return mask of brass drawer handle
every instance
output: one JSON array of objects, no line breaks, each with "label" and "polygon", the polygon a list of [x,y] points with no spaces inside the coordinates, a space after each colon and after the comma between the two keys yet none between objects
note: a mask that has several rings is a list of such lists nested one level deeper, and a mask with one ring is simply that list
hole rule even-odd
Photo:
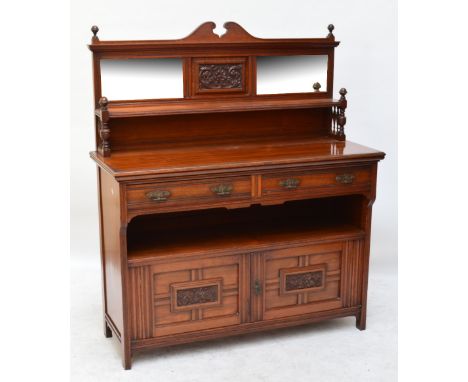
[{"label": "brass drawer handle", "polygon": [[300,180],[295,178],[289,178],[279,182],[279,185],[286,189],[295,189],[299,186],[300,182]]},{"label": "brass drawer handle", "polygon": [[260,282],[257,278],[257,280],[255,280],[254,285],[254,291],[257,296],[261,294],[262,292],[262,287]]},{"label": "brass drawer handle", "polygon": [[212,192],[219,196],[230,196],[232,192],[233,188],[234,187],[230,184],[220,184],[210,188]]},{"label": "brass drawer handle", "polygon": [[337,175],[336,177],[336,181],[339,183],[346,184],[350,184],[354,182],[355,176],[352,174],[343,174],[341,175]]},{"label": "brass drawer handle", "polygon": [[169,198],[171,194],[170,191],[164,190],[158,190],[156,191],[148,192],[146,195],[147,197],[153,201],[158,202],[165,202]]}]

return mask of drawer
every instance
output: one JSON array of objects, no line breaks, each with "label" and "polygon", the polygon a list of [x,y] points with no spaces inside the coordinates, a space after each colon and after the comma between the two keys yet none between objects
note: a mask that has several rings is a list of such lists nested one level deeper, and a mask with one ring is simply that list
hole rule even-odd
[{"label": "drawer", "polygon": [[339,169],[310,171],[304,171],[300,172],[296,171],[287,172],[279,174],[265,175],[262,176],[262,196],[277,195],[288,195],[288,197],[295,194],[309,193],[313,192],[322,193],[333,192],[331,193],[354,191],[357,189],[364,189],[370,187],[371,177],[370,167],[348,167]]},{"label": "drawer", "polygon": [[202,180],[173,182],[156,182],[127,186],[127,197],[129,210],[149,209],[166,210],[172,210],[196,206],[221,206],[228,205],[235,201],[249,200],[251,197],[251,179],[249,175],[242,177],[215,178]]},{"label": "drawer", "polygon": [[247,309],[244,303],[248,300],[243,280],[246,276],[244,255],[227,255],[214,258],[201,258],[183,261],[165,262],[139,267],[129,267],[130,300],[132,339],[140,339],[165,336],[239,324],[246,319]]}]

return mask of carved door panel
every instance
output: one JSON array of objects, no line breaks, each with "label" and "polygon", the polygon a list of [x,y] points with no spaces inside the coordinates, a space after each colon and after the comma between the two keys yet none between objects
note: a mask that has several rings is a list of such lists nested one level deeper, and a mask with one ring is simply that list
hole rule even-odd
[{"label": "carved door panel", "polygon": [[248,273],[248,258],[242,255],[232,255],[175,262],[159,263],[150,266],[130,268],[130,280],[133,296],[130,300],[134,304],[131,308],[132,338],[137,339],[156,337],[238,324],[246,320],[248,298],[245,294],[246,290],[243,279]]},{"label": "carved door panel", "polygon": [[335,309],[347,306],[357,305],[356,298],[349,297],[352,289],[352,296],[358,295],[358,283],[360,248],[360,241],[346,241],[274,250],[253,255],[252,266],[252,321],[267,320],[290,316]]}]

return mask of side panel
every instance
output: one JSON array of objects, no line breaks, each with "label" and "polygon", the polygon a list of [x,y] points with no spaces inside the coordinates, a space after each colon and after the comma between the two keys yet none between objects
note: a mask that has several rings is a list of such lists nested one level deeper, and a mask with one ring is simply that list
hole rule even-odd
[{"label": "side panel", "polygon": [[120,197],[119,184],[108,174],[104,171],[100,170],[100,181],[102,224],[102,248],[104,259],[104,271],[106,298],[105,305],[105,312],[121,335],[123,331],[123,310],[122,287],[122,276],[120,246]]}]

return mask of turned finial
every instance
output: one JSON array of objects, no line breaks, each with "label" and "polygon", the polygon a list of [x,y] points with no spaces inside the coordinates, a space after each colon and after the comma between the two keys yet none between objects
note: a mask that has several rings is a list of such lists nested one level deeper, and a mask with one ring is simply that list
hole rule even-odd
[{"label": "turned finial", "polygon": [[105,110],[107,107],[108,103],[108,99],[105,97],[101,97],[99,100],[99,106],[103,109]]},{"label": "turned finial", "polygon": [[99,28],[95,25],[91,27],[91,30],[93,34],[92,41],[97,41],[100,39],[97,36],[97,34],[99,30]]},{"label": "turned finial", "polygon": [[346,100],[346,97],[345,97],[347,93],[347,90],[345,88],[341,88],[339,92],[340,96],[341,94],[340,100]]},{"label": "turned finial", "polygon": [[329,24],[328,27],[329,33],[327,37],[328,38],[334,38],[333,31],[335,28],[333,24]]},{"label": "turned finial", "polygon": [[319,92],[321,87],[321,84],[318,82],[317,82],[313,84],[313,89],[317,92]]}]

